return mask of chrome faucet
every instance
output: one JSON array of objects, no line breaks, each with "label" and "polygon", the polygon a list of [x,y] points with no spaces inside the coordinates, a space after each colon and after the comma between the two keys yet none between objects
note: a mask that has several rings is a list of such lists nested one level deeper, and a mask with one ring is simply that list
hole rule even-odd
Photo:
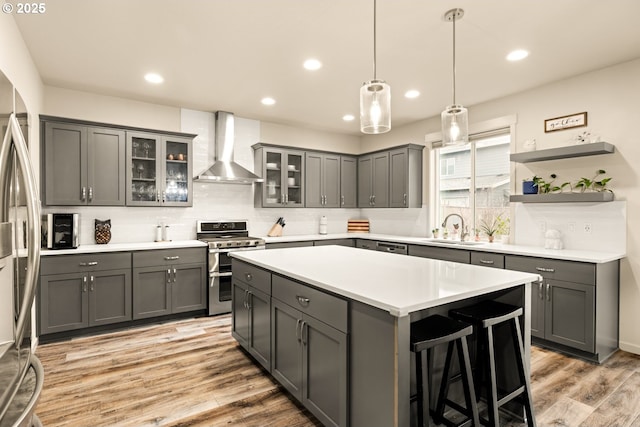
[{"label": "chrome faucet", "polygon": [[464,242],[466,237],[469,235],[468,230],[465,226],[464,224],[464,220],[462,216],[456,213],[453,213],[446,216],[442,224],[442,227],[445,228],[449,217],[453,216],[457,216],[461,220],[460,241]]}]

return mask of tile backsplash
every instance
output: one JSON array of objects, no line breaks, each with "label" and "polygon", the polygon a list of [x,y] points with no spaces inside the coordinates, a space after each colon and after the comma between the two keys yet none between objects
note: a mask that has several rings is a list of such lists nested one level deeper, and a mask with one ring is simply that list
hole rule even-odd
[{"label": "tile backsplash", "polygon": [[515,211],[516,224],[515,229],[515,244],[544,247],[546,230],[554,229],[560,231],[562,241],[565,249],[588,250],[607,252],[626,252],[626,200],[602,203],[545,203],[541,204],[525,203],[517,203]]}]

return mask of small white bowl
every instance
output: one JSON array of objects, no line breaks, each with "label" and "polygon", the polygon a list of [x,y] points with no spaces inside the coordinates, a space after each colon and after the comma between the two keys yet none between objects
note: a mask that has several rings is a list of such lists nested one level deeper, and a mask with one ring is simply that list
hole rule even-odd
[{"label": "small white bowl", "polygon": [[266,167],[269,168],[277,168],[277,163],[266,163]]},{"label": "small white bowl", "polygon": [[287,167],[289,171],[294,171],[296,169],[295,165],[288,165],[288,167]]}]

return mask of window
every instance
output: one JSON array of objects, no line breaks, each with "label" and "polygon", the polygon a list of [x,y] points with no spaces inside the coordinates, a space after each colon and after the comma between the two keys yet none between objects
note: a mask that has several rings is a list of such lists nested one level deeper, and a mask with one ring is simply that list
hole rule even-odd
[{"label": "window", "polygon": [[[510,212],[509,208],[510,184],[510,145],[511,140],[509,129],[503,129],[499,131],[489,132],[470,136],[470,144],[459,147],[444,147],[435,150],[437,170],[434,178],[436,194],[435,201],[435,224],[441,224],[448,214],[458,214],[462,217],[470,235],[470,240],[475,236],[481,240],[488,240],[488,234],[498,235],[509,233]],[[453,226],[461,221],[454,216],[447,223],[448,237],[459,238],[455,235],[460,231]]]}]

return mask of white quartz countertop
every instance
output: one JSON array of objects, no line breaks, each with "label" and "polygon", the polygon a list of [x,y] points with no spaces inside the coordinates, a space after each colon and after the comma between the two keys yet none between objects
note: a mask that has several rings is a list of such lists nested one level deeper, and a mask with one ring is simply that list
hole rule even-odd
[{"label": "white quartz countertop", "polygon": [[405,316],[413,312],[539,280],[539,276],[535,274],[470,265],[332,245],[295,248],[286,248],[261,251],[233,252],[230,256],[348,298],[382,309],[397,317]]},{"label": "white quartz countertop", "polygon": [[277,237],[264,237],[266,243],[340,239],[345,238],[352,238],[429,246],[433,246],[457,249],[538,257],[553,259],[597,263],[603,263],[625,258],[626,253],[577,250],[565,249],[561,250],[545,249],[540,247],[495,243],[487,243],[464,245],[437,242],[430,238],[420,237],[411,237],[382,234],[358,233],[339,233],[324,235],[317,234],[307,235],[297,235]]},{"label": "white quartz countertop", "polygon": [[207,244],[198,240],[184,240],[180,241],[149,242],[131,243],[117,243],[82,245],[75,249],[65,249],[59,250],[41,249],[41,256],[58,255],[93,253],[109,252],[132,251],[162,249],[184,248],[189,247],[205,247]]}]

